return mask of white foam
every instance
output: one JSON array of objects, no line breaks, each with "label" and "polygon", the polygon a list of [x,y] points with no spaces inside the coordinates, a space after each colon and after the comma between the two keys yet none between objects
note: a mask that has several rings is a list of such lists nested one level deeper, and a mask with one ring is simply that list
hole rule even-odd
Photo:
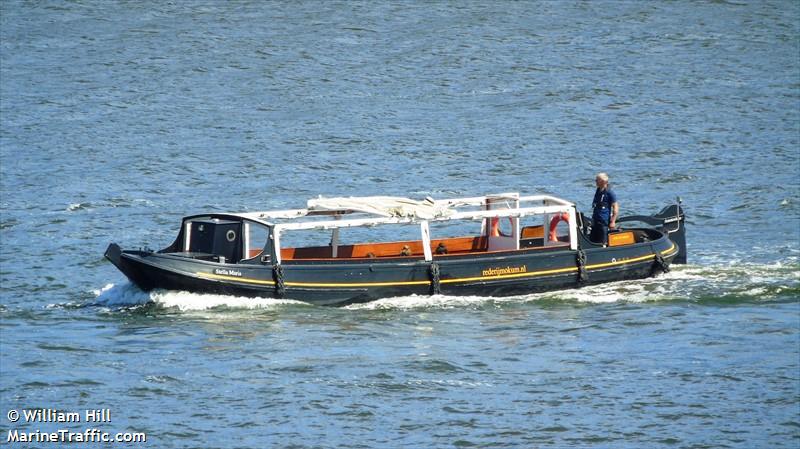
[{"label": "white foam", "polygon": [[97,296],[95,304],[115,308],[143,305],[151,301],[150,295],[137,287],[131,283],[127,283],[120,285],[108,284],[102,288],[93,292]]},{"label": "white foam", "polygon": [[[767,292],[763,285],[774,282],[781,277],[774,270],[785,270],[785,266],[779,264],[770,266],[734,267],[726,265],[705,266],[689,265],[672,266],[671,271],[651,278],[606,283],[571,289],[506,297],[462,296],[437,295],[431,296],[405,296],[382,299],[368,303],[349,305],[347,309],[370,309],[457,308],[475,306],[490,302],[495,304],[532,302],[545,300],[550,301],[571,301],[596,304],[620,302],[643,303],[663,300],[692,299],[699,293],[703,296],[712,284],[721,294],[733,288],[740,293],[742,289],[742,272],[749,273],[749,278],[744,281],[745,294],[758,296]],[[799,271],[795,271],[787,275],[783,274],[783,278],[797,278]]]},{"label": "white foam", "polygon": [[154,303],[167,308],[176,308],[182,311],[205,310],[221,307],[252,309],[270,307],[286,304],[306,304],[297,301],[266,298],[255,298],[210,294],[199,294],[182,291],[170,291],[158,290],[150,292],[145,292],[129,282],[118,286],[111,284],[93,292],[97,297],[96,304],[103,306],[115,308],[139,306],[149,303]]},{"label": "white foam", "polygon": [[[727,264],[703,265],[673,265],[671,271],[653,278],[615,282],[550,292],[504,297],[434,295],[414,295],[386,298],[366,303],[353,304],[343,308],[352,310],[469,308],[487,304],[522,303],[538,301],[572,301],[584,303],[646,302],[681,299],[689,300],[699,295],[704,296],[713,290],[722,296],[728,293],[751,296],[773,296],[796,284],[800,276],[800,270],[792,263],[787,264],[778,262],[770,265],[744,264],[735,267]],[[120,285],[109,284],[94,292],[97,297],[96,304],[111,307],[127,307],[154,303],[167,308],[176,308],[182,311],[200,311],[223,307],[242,309],[256,309],[271,308],[289,304],[308,305],[304,302],[285,299],[257,298],[170,291],[143,292],[130,282]],[[768,294],[771,286],[777,286],[778,290]]]},{"label": "white foam", "polygon": [[409,295],[379,299],[371,302],[348,305],[344,309],[363,310],[398,309],[432,308],[448,308],[467,307],[491,301],[503,300],[505,298],[495,298],[479,296],[459,296],[437,295]]},{"label": "white foam", "polygon": [[91,204],[89,203],[70,203],[66,209],[66,211],[70,212],[82,210],[89,209]]},{"label": "white foam", "polygon": [[558,300],[590,303],[639,302],[654,301],[668,297],[676,297],[670,293],[670,285],[677,279],[685,278],[684,274],[671,272],[660,277],[641,280],[617,282],[556,291],[523,295],[500,297],[472,296],[453,296],[443,295],[421,296],[416,295],[395,297],[382,299],[367,303],[350,305],[344,308],[365,310],[396,309],[437,308],[457,308],[475,306],[491,302],[495,304],[510,303],[522,303],[546,300]]},{"label": "white foam", "polygon": [[256,309],[267,308],[289,304],[308,304],[302,302],[285,299],[261,298],[256,298],[210,294],[201,294],[179,291],[155,291],[150,294],[153,301],[165,307],[175,307],[182,311],[199,310],[207,310],[219,307],[223,307],[247,309]]}]

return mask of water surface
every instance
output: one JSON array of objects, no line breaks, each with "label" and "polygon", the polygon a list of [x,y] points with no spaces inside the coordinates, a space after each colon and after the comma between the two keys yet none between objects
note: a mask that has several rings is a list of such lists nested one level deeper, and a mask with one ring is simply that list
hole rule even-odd
[{"label": "water surface", "polygon": [[[800,441],[800,103],[800,9],[796,2],[668,2],[363,4],[346,2],[263,3],[6,1],[0,4],[0,415],[2,437],[12,428],[31,431],[49,426],[9,423],[6,410],[48,407],[69,411],[109,407],[114,419],[101,430],[147,432],[150,447],[285,447],[310,448],[423,447],[796,447]],[[656,279],[511,298],[403,297],[343,308],[314,307],[297,302],[137,290],[101,256],[107,245],[164,247],[175,238],[180,217],[204,211],[246,211],[298,207],[317,195],[469,196],[508,191],[556,194],[588,210],[596,171],[608,171],[625,213],[653,213],[681,196],[688,214],[690,264]]]}]

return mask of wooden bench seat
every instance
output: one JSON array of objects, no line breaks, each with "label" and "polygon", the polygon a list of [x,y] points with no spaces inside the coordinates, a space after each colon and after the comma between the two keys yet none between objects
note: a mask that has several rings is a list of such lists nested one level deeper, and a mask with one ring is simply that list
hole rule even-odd
[{"label": "wooden bench seat", "polygon": [[[418,257],[425,257],[421,241],[414,241],[407,241],[372,243],[362,243],[351,245],[339,245],[336,259],[385,258]],[[431,252],[438,257],[453,255],[460,255],[487,251],[487,237],[469,237],[435,239],[431,240]],[[299,260],[332,259],[332,246],[316,246],[314,247],[282,248],[281,253],[282,260]],[[544,247],[527,247],[522,249],[531,250],[550,250],[569,245],[568,243]],[[542,227],[538,226],[539,230],[535,229],[523,233],[523,238],[533,238],[540,233]],[[436,250],[441,242],[447,250],[447,254],[437,254]],[[248,256],[255,257],[261,253],[261,249],[251,249]],[[409,246],[410,255],[402,255],[404,246]]]},{"label": "wooden bench seat", "polygon": [[[424,256],[424,251],[421,240],[408,241],[373,243],[364,243],[352,245],[339,245],[337,252],[337,258],[406,257]],[[448,254],[459,254],[486,251],[487,246],[486,237],[458,237],[443,239],[435,239],[431,241],[431,250],[435,255],[440,243],[444,244]],[[280,251],[282,260],[303,259],[328,259],[332,257],[332,246],[318,246],[316,247],[284,248]],[[403,255],[403,249],[407,245],[410,255]],[[251,258],[258,254],[261,250],[251,251]]]},{"label": "wooden bench seat", "polygon": [[537,226],[526,226],[521,229],[521,239],[536,238],[544,238],[544,228],[541,224]]}]

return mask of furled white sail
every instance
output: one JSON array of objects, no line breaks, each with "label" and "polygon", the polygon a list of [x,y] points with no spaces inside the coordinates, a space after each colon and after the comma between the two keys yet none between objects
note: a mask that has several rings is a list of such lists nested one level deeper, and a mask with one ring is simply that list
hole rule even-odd
[{"label": "furled white sail", "polygon": [[320,198],[308,200],[307,207],[309,211],[357,211],[387,217],[413,217],[423,219],[432,219],[451,215],[454,211],[441,204],[436,204],[432,199],[428,199],[420,201],[402,197],[378,196],[370,197],[356,197]]}]

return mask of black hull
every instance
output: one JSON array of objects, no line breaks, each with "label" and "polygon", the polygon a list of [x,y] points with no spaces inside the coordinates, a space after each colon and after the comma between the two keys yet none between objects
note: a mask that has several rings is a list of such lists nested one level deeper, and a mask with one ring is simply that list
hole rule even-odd
[{"label": "black hull", "polygon": [[683,252],[677,244],[665,236],[655,241],[613,248],[591,247],[586,249],[584,268],[586,276],[582,278],[578,252],[565,248],[534,249],[453,256],[435,256],[433,262],[412,258],[398,258],[391,260],[291,260],[278,267],[255,262],[230,264],[193,259],[181,253],[159,253],[140,251],[123,251],[115,243],[108,246],[105,256],[134,283],[145,291],[161,289],[251,297],[287,298],[322,305],[339,305],[399,296],[432,294],[494,296],[506,296],[579,287],[585,285],[650,277],[667,268],[670,263]]}]

